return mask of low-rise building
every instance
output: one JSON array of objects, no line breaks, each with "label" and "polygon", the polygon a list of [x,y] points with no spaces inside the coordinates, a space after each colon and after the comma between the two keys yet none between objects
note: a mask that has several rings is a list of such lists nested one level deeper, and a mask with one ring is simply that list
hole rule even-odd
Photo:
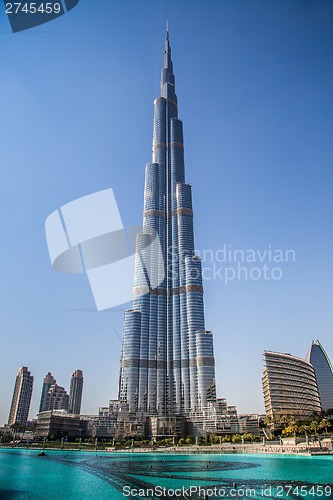
[{"label": "low-rise building", "polygon": [[238,414],[239,430],[239,434],[243,434],[247,433],[256,436],[263,436],[263,433],[261,425],[265,419],[265,415],[255,414]]},{"label": "low-rise building", "polygon": [[191,412],[187,420],[189,434],[191,434],[195,437],[204,436],[209,433],[221,435],[228,434],[233,434],[239,432],[239,428],[237,412],[237,408],[234,406],[228,406],[225,398],[219,398],[214,401],[208,402],[207,406],[201,412]]},{"label": "low-rise building", "polygon": [[69,414],[63,410],[55,410],[51,411],[40,412],[37,417],[35,433],[38,438],[52,438],[56,439],[67,438],[77,438],[84,435],[84,427],[80,423],[80,417],[75,415]]},{"label": "low-rise building", "polygon": [[153,438],[154,440],[163,438],[172,437],[183,437],[186,433],[186,419],[181,416],[166,417],[160,416],[149,416],[149,437]]}]

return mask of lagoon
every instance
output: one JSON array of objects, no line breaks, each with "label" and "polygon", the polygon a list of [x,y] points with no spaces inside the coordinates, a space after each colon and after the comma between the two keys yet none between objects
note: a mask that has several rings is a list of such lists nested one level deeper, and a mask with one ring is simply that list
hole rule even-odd
[{"label": "lagoon", "polygon": [[[58,499],[73,500],[143,498],[174,498],[200,498],[204,498],[204,493],[208,494],[208,498],[291,498],[311,498],[333,499],[333,461],[333,456],[267,455],[229,455],[225,454],[219,455],[174,455],[159,453],[126,453],[47,451],[47,457],[38,457],[38,450],[10,449],[0,449],[0,500],[49,500]],[[192,487],[191,496],[186,496],[185,491]]]}]

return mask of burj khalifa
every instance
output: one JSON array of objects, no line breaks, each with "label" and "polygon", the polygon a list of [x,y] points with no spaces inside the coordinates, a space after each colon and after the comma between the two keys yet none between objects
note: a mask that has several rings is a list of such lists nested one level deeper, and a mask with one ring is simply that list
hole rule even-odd
[{"label": "burj khalifa", "polygon": [[[145,176],[143,222],[143,229],[136,242],[138,256],[140,251],[149,248],[148,260],[152,270],[162,267],[164,278],[157,287],[145,290],[143,286],[147,281],[147,270],[143,270],[138,260],[135,270],[133,298],[133,309],[125,311],[123,346],[119,387],[119,401],[127,404],[130,412],[145,415],[170,416],[187,416],[192,412],[203,412],[209,403],[216,400],[215,375],[215,365],[212,333],[205,328],[201,259],[195,255],[193,222],[192,189],[185,179],[183,129],[182,121],[178,117],[178,104],[168,30],[166,34],[163,68],[161,72],[160,95],[154,100],[154,117],[152,155],[152,162],[146,165]],[[161,252],[154,254],[154,250],[146,244],[152,233],[157,234],[160,244]]]}]

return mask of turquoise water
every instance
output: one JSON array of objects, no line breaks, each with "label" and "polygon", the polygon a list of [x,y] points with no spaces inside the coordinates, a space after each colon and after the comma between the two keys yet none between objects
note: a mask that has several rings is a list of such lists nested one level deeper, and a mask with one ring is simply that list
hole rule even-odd
[{"label": "turquoise water", "polygon": [[[211,498],[291,498],[320,498],[333,500],[333,493],[328,483],[333,483],[333,457],[282,456],[278,455],[180,455],[119,453],[110,454],[56,451],[47,451],[47,457],[38,457],[38,450],[5,450],[0,452],[0,499],[49,500],[57,499],[72,500],[141,498],[172,498],[174,493],[179,498],[203,499],[205,492]],[[192,487],[191,496],[186,496],[189,492],[173,490]],[[201,492],[193,490],[201,486]]]}]

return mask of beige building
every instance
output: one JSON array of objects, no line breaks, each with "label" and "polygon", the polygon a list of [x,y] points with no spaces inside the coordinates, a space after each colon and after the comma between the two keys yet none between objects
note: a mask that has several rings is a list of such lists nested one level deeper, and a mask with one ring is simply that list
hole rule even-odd
[{"label": "beige building", "polygon": [[66,438],[75,438],[80,437],[82,433],[82,429],[80,425],[80,417],[72,414],[68,414],[66,410],[54,410],[41,412],[37,416],[36,435],[41,438],[51,438],[55,439]]},{"label": "beige building", "polygon": [[10,411],[8,422],[9,426],[16,424],[23,426],[27,423],[33,387],[33,383],[34,379],[27,367],[21,367],[18,372],[16,379]]},{"label": "beige building", "polygon": [[264,369],[262,381],[266,416],[270,418],[274,426],[278,426],[282,416],[293,416],[300,420],[305,420],[313,418],[313,414],[321,412],[321,407],[320,400],[314,368],[310,363],[303,359],[287,354],[265,351],[264,356]]}]

